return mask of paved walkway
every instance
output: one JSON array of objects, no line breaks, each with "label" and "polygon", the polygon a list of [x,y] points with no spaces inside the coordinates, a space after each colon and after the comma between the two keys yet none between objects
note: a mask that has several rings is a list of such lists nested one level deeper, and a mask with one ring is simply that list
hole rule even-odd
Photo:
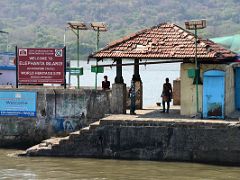
[{"label": "paved walkway", "polygon": [[[157,119],[162,120],[166,119],[179,120],[197,120],[214,122],[219,121],[217,122],[228,121],[226,122],[233,121],[239,121],[240,113],[240,112],[234,112],[231,116],[230,118],[224,120],[212,119],[207,119],[195,118],[195,116],[186,116],[180,115],[180,106],[171,106],[170,111],[169,113],[161,113],[162,107],[156,106],[150,106],[152,107],[148,107],[141,110],[136,110],[136,115],[130,115],[130,111],[128,109],[127,111],[127,115],[129,115],[127,118],[125,114],[124,116],[123,114],[124,118],[133,119]],[[121,115],[117,115],[116,117],[121,118]],[[115,115],[110,115],[113,116]]]}]

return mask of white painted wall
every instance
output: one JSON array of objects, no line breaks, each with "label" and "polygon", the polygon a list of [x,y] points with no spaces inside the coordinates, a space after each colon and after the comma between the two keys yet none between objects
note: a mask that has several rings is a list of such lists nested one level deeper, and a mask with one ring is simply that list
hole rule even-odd
[{"label": "white painted wall", "polygon": [[16,71],[14,70],[0,70],[0,85],[14,85],[15,87],[16,83]]}]

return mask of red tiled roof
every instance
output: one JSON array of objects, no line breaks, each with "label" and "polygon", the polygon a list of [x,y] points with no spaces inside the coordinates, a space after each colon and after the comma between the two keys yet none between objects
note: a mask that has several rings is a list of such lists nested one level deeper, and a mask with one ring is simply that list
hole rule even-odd
[{"label": "red tiled roof", "polygon": [[[189,59],[195,57],[195,41],[194,34],[174,24],[165,23],[153,27],[149,29],[145,29],[141,31],[113,42],[106,47],[99,51],[90,55],[89,58],[97,58],[101,59],[106,58],[122,58],[163,59]],[[213,60],[218,59],[228,59],[235,58],[236,54],[209,40],[204,40],[198,37],[198,44],[197,53],[198,59],[209,59]]]}]

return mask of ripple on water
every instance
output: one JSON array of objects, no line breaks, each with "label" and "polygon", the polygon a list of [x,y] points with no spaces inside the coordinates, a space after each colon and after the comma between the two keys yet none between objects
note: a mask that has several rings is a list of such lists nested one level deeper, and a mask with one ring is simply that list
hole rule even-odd
[{"label": "ripple on water", "polygon": [[31,170],[26,170],[10,169],[1,169],[0,172],[0,179],[36,179],[37,175],[31,172]]},{"label": "ripple on water", "polygon": [[2,149],[0,149],[0,179],[19,179],[23,180],[36,179],[48,179],[67,180],[65,179],[106,180],[118,179],[141,180],[171,179],[186,180],[224,180],[228,179],[233,180],[239,180],[240,167],[229,167],[208,165],[204,164],[190,163],[164,162],[143,161],[111,160],[93,159],[71,158],[36,157],[18,157],[17,154],[21,151]]}]

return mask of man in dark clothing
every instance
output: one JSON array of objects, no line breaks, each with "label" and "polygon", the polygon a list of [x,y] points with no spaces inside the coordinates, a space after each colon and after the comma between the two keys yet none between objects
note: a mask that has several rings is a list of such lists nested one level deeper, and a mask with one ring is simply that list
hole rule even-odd
[{"label": "man in dark clothing", "polygon": [[[170,83],[169,82],[169,78],[166,78],[166,83],[163,84],[163,89],[161,97],[162,97],[163,110],[162,113],[169,113],[170,104],[172,97],[172,87]],[[165,112],[165,101],[167,104],[167,109]]]},{"label": "man in dark clothing", "polygon": [[105,74],[104,79],[104,81],[102,81],[102,89],[105,90],[109,90],[110,88],[110,81],[108,81],[108,78]]}]

